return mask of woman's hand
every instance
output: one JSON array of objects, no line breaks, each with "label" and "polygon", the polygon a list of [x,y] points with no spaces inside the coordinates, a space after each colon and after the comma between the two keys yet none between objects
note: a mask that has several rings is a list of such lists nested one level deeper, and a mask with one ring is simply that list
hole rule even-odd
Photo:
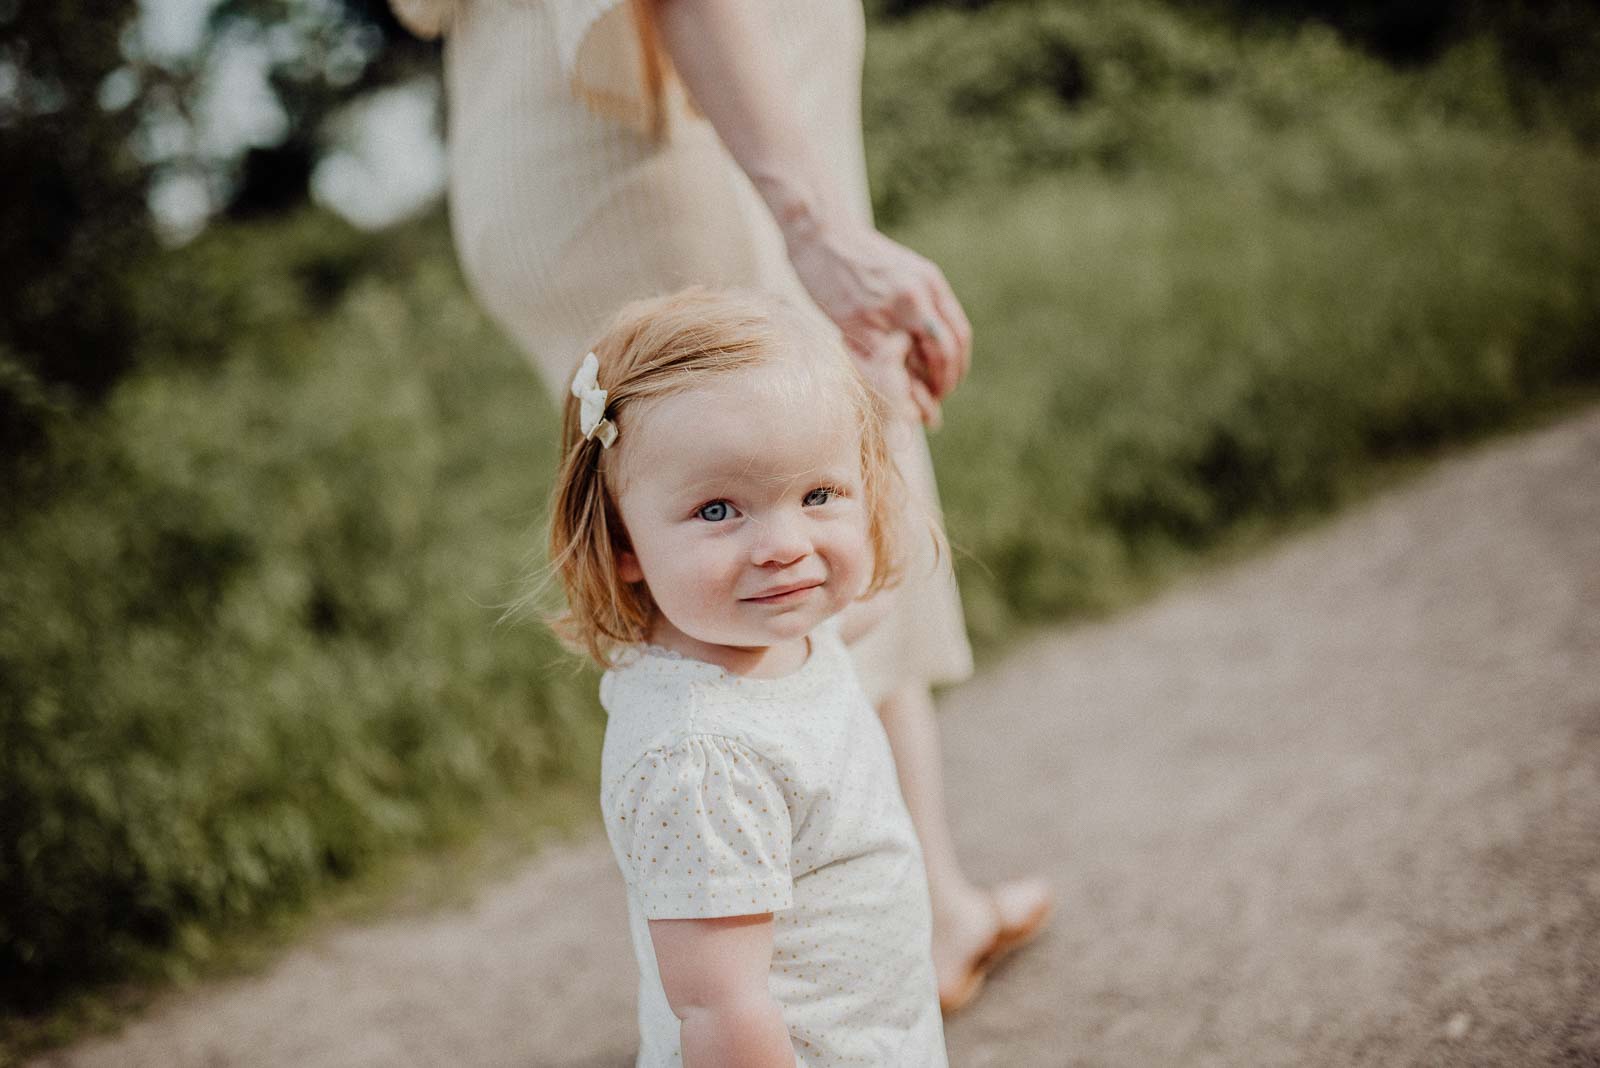
[{"label": "woman's hand", "polygon": [[[789,222],[784,229],[792,265],[814,300],[837,324],[863,365],[880,358],[897,334],[911,339],[904,359],[911,400],[926,422],[937,422],[938,403],[958,385],[969,369],[972,335],[970,324],[942,272],[932,262],[865,225],[828,226],[806,220]],[[868,376],[889,396],[883,376],[864,366]]]},{"label": "woman's hand", "polygon": [[[771,212],[783,234],[791,262],[808,293],[842,331],[864,368],[895,405],[904,396],[927,422],[937,422],[939,401],[954,389],[968,370],[972,327],[940,270],[931,262],[859,221],[851,200],[829,164],[812,144],[778,73],[783,69],[769,23],[745,0],[653,0],[656,27],[678,75]],[[903,385],[896,387],[893,374],[868,366],[901,335],[908,339]]]}]

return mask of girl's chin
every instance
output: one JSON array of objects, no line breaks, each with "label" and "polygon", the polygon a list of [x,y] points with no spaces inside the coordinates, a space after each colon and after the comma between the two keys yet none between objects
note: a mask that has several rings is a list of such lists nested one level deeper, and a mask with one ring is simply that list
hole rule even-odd
[{"label": "girl's chin", "polygon": [[766,629],[759,633],[751,633],[732,636],[726,641],[717,643],[736,649],[754,650],[802,640],[813,630],[814,626],[778,629]]},{"label": "girl's chin", "polygon": [[755,650],[779,644],[801,640],[815,628],[820,620],[789,617],[781,620],[775,620],[768,626],[721,632],[707,639],[699,639],[709,644],[744,650]]},{"label": "girl's chin", "polygon": [[[740,625],[729,626],[727,621],[706,621],[704,626],[691,622],[688,627],[671,627],[690,642],[741,650],[755,650],[803,638],[843,607],[818,600],[808,604],[798,605],[791,611],[774,611],[768,607],[762,610],[764,617],[741,621]],[[652,638],[656,644],[671,644]]]}]

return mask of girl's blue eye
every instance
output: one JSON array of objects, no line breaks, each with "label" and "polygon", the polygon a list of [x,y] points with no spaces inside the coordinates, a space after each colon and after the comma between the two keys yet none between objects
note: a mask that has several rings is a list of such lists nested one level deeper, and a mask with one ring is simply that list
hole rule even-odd
[{"label": "girl's blue eye", "polygon": [[727,518],[730,513],[730,507],[726,501],[713,501],[702,506],[696,513],[699,517],[709,522],[719,522]]},{"label": "girl's blue eye", "polygon": [[811,506],[826,504],[832,498],[836,491],[827,487],[820,487],[810,491],[804,499],[803,504]]}]

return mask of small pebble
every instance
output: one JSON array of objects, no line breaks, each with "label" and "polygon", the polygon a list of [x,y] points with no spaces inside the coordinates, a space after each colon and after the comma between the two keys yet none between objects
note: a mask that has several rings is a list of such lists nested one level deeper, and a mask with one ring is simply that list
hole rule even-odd
[{"label": "small pebble", "polygon": [[1472,1024],[1472,1017],[1467,1012],[1457,1012],[1449,1018],[1445,1025],[1444,1030],[1446,1037],[1452,1040],[1460,1040],[1466,1036]]}]

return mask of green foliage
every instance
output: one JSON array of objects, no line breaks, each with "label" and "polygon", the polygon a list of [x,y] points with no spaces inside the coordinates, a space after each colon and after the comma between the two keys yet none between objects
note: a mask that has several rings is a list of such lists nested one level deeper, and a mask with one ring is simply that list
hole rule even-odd
[{"label": "green foliage", "polygon": [[[201,951],[199,932],[255,921],[384,854],[449,836],[496,798],[535,804],[550,783],[592,775],[599,728],[591,684],[537,627],[495,627],[536,542],[555,438],[553,406],[462,290],[440,218],[374,239],[310,211],[273,225],[222,227],[135,272],[141,352],[102,410],[79,411],[0,361],[0,393],[49,432],[17,474],[0,525],[0,966],[10,1004],[39,1003],[76,984]],[[977,325],[976,368],[933,443],[972,632],[989,649],[1028,622],[1099,610],[1238,529],[1328,507],[1373,463],[1487,430],[1600,370],[1600,163],[1564,135],[1521,126],[1498,50],[1468,43],[1419,71],[1399,75],[1320,30],[1255,39],[1209,29],[1149,3],[1004,6],[963,18],[937,12],[873,32],[866,137],[879,205],[905,239],[944,266]]]},{"label": "green foliage", "polygon": [[[197,54],[179,66],[198,65],[218,50],[242,40],[269,43],[270,87],[287,125],[282,140],[269,147],[253,147],[236,158],[203,161],[230,178],[226,215],[240,221],[288,215],[310,202],[310,175],[326,146],[326,121],[358,95],[406,80],[437,67],[439,43],[421,41],[402,28],[386,0],[219,0],[210,16],[208,30]],[[181,71],[177,82],[181,98],[196,99],[199,85]]]},{"label": "green foliage", "polygon": [[[6,314],[0,317],[0,487],[30,462],[56,423],[97,402],[150,346],[134,336],[142,308],[140,267],[150,264],[155,240],[146,197],[152,181],[173,173],[208,176],[234,218],[254,218],[303,208],[327,118],[356,95],[437,69],[437,47],[406,34],[382,0],[349,0],[334,4],[296,0],[229,0],[216,6],[198,48],[183,56],[151,51],[139,30],[139,5],[130,0],[91,4],[13,0],[0,4],[0,212],[0,246],[5,249]],[[194,124],[208,110],[204,97],[216,80],[206,72],[221,54],[246,42],[253,42],[271,62],[272,89],[288,123],[283,142],[274,146],[223,150]]]},{"label": "green foliage", "polygon": [[60,405],[101,396],[132,359],[134,311],[126,291],[124,267],[151,244],[140,168],[126,145],[134,124],[130,114],[102,109],[95,90],[120,61],[119,26],[134,5],[128,0],[95,6],[19,2],[0,5],[0,210],[5,309],[0,318],[0,487],[13,458],[38,446]]},{"label": "green foliage", "polygon": [[[1159,4],[1082,0],[1072,3],[999,3],[978,15],[942,10],[886,25],[869,39],[864,111],[872,188],[879,219],[894,224],[959,190],[1008,183],[1067,167],[1090,166],[1120,174],[1141,171],[1163,173],[1230,152],[1345,154],[1357,183],[1385,151],[1400,168],[1410,161],[1405,148],[1415,139],[1438,137],[1440,126],[1470,126],[1522,137],[1528,127],[1592,133],[1600,119],[1600,59],[1573,56],[1574,80],[1551,87],[1505,60],[1509,44],[1486,36],[1467,38],[1424,70],[1403,73],[1344,43],[1332,30],[1317,22],[1271,34],[1242,35]],[[1208,147],[1185,128],[1197,107],[1226,115],[1228,141]],[[1572,30],[1600,36],[1600,12]]]},{"label": "green foliage", "polygon": [[1331,210],[1281,186],[1271,168],[1189,175],[1183,182],[1080,174],[1037,182],[998,207],[988,200],[960,200],[908,230],[907,239],[944,266],[974,321],[978,338],[971,386],[948,406],[945,430],[932,440],[950,535],[956,550],[970,627],[980,644],[991,647],[1028,622],[1103,610],[1240,528],[1328,508],[1379,460],[1418,453],[1501,425],[1562,388],[1600,378],[1600,163],[1562,146],[1484,142],[1385,184],[1379,194]]},{"label": "green foliage", "polygon": [[1248,523],[1327,507],[1373,460],[1423,450],[1501,424],[1544,394],[1600,375],[1600,165],[1557,125],[1532,133],[1523,126],[1499,50],[1482,39],[1462,44],[1425,69],[1400,74],[1314,24],[1295,32],[1242,37],[1183,17],[1165,6],[1087,2],[998,4],[975,16],[941,10],[888,26],[870,41],[868,160],[881,213],[910,221],[903,236],[943,266],[977,326],[976,384],[952,404],[945,434],[934,441],[951,538],[970,558],[961,576],[972,629],[983,642],[999,641],[1019,623],[1114,605],[1164,567]]},{"label": "green foliage", "polygon": [[[527,790],[591,761],[596,732],[589,686],[538,629],[495,628],[536,528],[550,455],[547,402],[524,367],[468,303],[441,242],[405,251],[414,269],[403,287],[374,277],[355,285],[326,319],[297,268],[329,254],[325,218],[283,231],[236,232],[193,255],[244,331],[206,366],[172,366],[126,379],[104,414],[57,441],[52,460],[60,488],[49,505],[14,520],[0,546],[0,754],[7,833],[0,845],[0,942],[8,1001],[25,1003],[69,984],[113,973],[190,929],[241,921],[302,897],[329,878],[363,867],[373,855],[437,838],[488,799]],[[218,307],[194,303],[199,329]]]},{"label": "green foliage", "polygon": [[[1191,22],[1198,16],[1255,37],[1275,33],[1294,33],[1309,26],[1333,30],[1356,47],[1409,69],[1435,62],[1453,48],[1486,44],[1510,73],[1509,83],[1519,104],[1530,105],[1530,116],[1553,104],[1591,145],[1600,132],[1592,123],[1600,114],[1600,103],[1592,99],[1600,84],[1600,5],[1593,0],[1413,0],[1402,5],[1385,0],[1171,0],[1166,6],[1186,14]],[[876,18],[887,21],[932,11],[983,9],[986,22],[1001,7],[1092,7],[1099,3],[1098,17],[1115,14],[1100,0],[867,0],[868,9]]]}]

